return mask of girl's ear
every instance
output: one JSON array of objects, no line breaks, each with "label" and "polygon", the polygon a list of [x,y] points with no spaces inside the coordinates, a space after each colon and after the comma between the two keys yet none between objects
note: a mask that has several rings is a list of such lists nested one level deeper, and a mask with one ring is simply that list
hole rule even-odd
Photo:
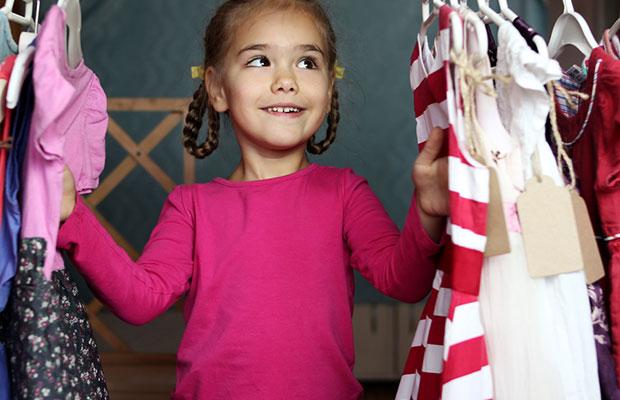
[{"label": "girl's ear", "polygon": [[228,104],[224,90],[216,70],[211,66],[206,69],[204,77],[205,87],[208,94],[209,102],[212,106],[217,112],[226,112],[228,109]]}]

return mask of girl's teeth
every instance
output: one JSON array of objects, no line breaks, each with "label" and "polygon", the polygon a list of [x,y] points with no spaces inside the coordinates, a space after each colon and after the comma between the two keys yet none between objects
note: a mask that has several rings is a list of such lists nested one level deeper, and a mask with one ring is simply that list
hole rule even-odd
[{"label": "girl's teeth", "polygon": [[267,109],[271,112],[286,113],[295,112],[299,112],[299,110],[298,108],[290,107],[271,107]]}]

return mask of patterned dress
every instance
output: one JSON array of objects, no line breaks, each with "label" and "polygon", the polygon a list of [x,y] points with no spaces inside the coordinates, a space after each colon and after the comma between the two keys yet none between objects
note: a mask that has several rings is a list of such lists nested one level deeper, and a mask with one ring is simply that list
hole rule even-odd
[{"label": "patterned dress", "polygon": [[89,399],[108,399],[109,397],[97,349],[85,309],[79,298],[77,286],[65,270],[55,271],[50,281],[45,278],[43,272],[46,248],[45,241],[39,238],[22,240],[20,245],[19,264],[12,289],[12,294],[9,306],[9,316],[7,345],[11,370],[11,384],[14,399],[64,399],[68,400]]}]

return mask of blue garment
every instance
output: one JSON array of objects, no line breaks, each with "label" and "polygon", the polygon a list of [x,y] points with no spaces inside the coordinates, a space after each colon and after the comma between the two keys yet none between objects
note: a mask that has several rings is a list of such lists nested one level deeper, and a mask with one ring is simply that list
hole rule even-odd
[{"label": "blue garment", "polygon": [[8,18],[5,13],[0,13],[0,62],[2,62],[8,55],[12,54],[16,54],[18,50],[18,46],[14,40],[12,35]]},{"label": "blue garment", "polygon": [[[3,216],[0,232],[0,311],[3,311],[7,303],[11,287],[11,280],[15,274],[18,261],[17,257],[18,243],[21,215],[19,204],[21,169],[23,163],[34,103],[34,95],[32,81],[32,71],[29,71],[24,81],[17,108],[13,111],[11,129],[11,135],[13,139],[13,146],[8,154],[6,169]],[[7,367],[7,362],[2,335],[0,337],[0,400],[9,399],[9,385]]]}]

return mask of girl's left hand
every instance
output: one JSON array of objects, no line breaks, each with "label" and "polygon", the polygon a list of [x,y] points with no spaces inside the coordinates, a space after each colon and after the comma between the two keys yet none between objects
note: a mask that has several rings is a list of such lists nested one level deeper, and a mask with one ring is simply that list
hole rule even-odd
[{"label": "girl's left hand", "polygon": [[412,175],[416,190],[418,207],[422,213],[427,215],[421,215],[424,223],[424,217],[434,218],[447,216],[449,212],[448,166],[448,157],[440,157],[444,141],[444,131],[440,128],[433,128],[429,137],[423,149],[416,159],[413,170]]}]

